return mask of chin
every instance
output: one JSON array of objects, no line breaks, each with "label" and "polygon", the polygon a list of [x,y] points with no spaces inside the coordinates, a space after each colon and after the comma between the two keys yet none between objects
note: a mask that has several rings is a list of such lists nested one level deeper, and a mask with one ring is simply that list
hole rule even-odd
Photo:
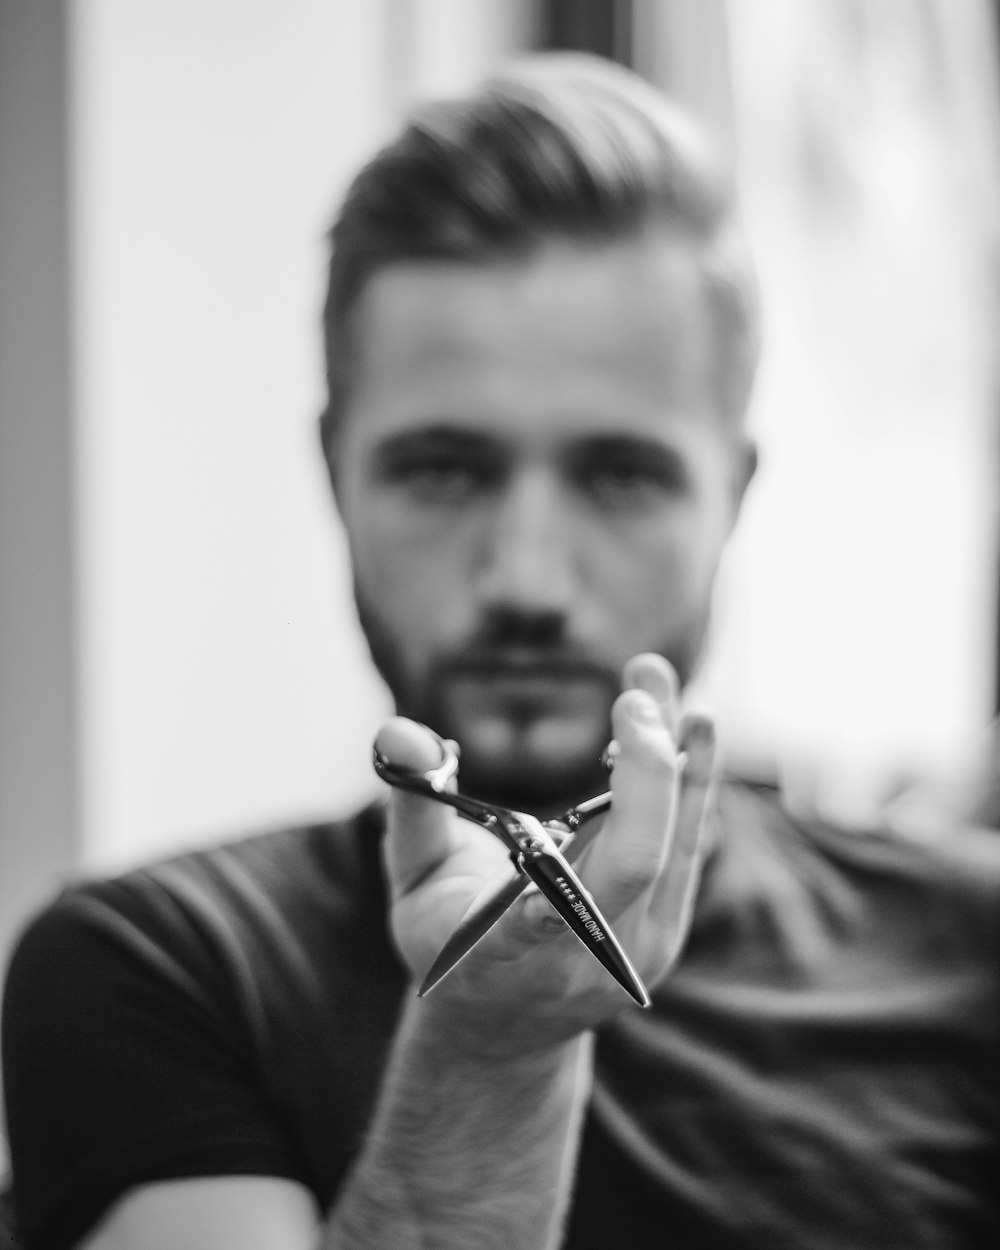
[{"label": "chin", "polygon": [[561,810],[584,797],[606,788],[606,772],[601,759],[609,737],[606,717],[582,718],[540,717],[526,723],[499,716],[478,716],[458,719],[447,736],[457,739],[461,749],[460,785],[467,792],[527,810]]}]

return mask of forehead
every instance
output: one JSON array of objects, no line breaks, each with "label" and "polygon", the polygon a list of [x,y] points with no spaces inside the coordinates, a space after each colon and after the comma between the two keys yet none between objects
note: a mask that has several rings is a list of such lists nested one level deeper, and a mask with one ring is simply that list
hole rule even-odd
[{"label": "forehead", "polygon": [[714,404],[715,392],[710,311],[697,251],[686,240],[661,233],[589,247],[570,243],[549,243],[528,257],[481,263],[430,262],[395,264],[375,274],[359,300],[356,316],[358,362],[349,410],[363,411],[365,420],[389,428],[418,418],[531,424],[556,420],[645,420],[672,414],[704,415]]}]

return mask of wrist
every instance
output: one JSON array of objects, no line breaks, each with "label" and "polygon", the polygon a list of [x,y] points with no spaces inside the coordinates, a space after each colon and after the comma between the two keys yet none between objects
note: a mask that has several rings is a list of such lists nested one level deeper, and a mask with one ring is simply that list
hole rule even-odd
[{"label": "wrist", "polygon": [[592,1031],[559,1019],[555,1008],[539,1011],[536,1004],[519,1006],[516,1002],[488,1002],[448,993],[443,985],[422,999],[413,992],[404,1006],[401,1034],[407,1045],[426,1053],[433,1061],[470,1071],[481,1066],[495,1076],[499,1064],[528,1078],[533,1072],[546,1081],[564,1063],[576,1063],[581,1050],[589,1047]]}]

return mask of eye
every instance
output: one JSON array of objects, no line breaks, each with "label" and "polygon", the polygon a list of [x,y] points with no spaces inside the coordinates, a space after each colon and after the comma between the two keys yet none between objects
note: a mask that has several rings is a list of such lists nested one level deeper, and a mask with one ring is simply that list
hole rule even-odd
[{"label": "eye", "polygon": [[415,498],[426,503],[454,504],[463,502],[473,496],[482,485],[484,476],[481,467],[457,456],[444,454],[413,458],[409,463],[398,466],[394,476],[396,482],[407,490]]},{"label": "eye", "polygon": [[639,451],[624,453],[618,452],[595,457],[582,467],[582,485],[598,504],[609,509],[641,510],[654,507],[683,492],[686,485],[686,473],[674,458],[658,449],[654,452]]},{"label": "eye", "polygon": [[380,450],[376,460],[376,477],[391,488],[400,491],[416,504],[448,507],[460,506],[477,498],[495,479],[498,471],[494,459],[484,449],[469,442],[431,438],[398,439]]}]

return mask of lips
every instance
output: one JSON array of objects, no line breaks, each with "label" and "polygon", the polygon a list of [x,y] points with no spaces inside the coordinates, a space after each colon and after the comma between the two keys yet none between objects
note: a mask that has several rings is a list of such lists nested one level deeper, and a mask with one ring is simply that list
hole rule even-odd
[{"label": "lips", "polygon": [[543,683],[608,682],[608,671],[593,663],[574,657],[518,653],[492,654],[467,655],[443,665],[443,674],[452,679],[490,682]]}]

